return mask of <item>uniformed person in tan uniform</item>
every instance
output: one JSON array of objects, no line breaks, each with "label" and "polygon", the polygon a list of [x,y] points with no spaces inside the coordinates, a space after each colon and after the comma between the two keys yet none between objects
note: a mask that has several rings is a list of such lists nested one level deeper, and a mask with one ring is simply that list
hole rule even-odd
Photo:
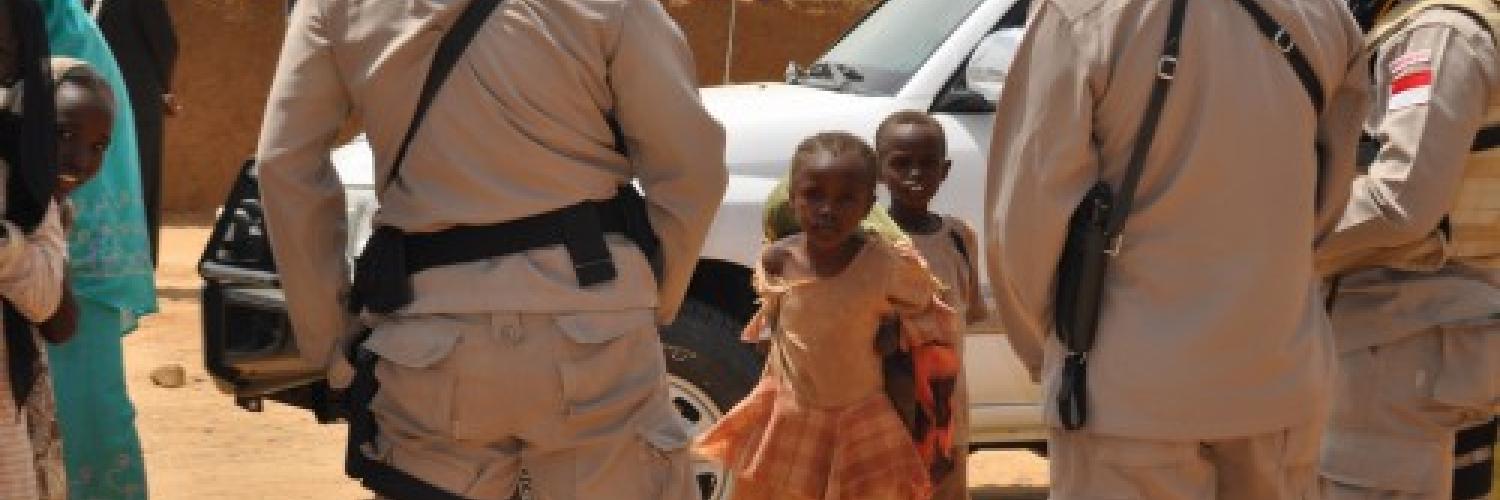
[{"label": "uniformed person in tan uniform", "polygon": [[[1045,344],[1042,366],[1049,424],[1053,499],[1246,499],[1315,498],[1316,459],[1333,387],[1332,339],[1320,286],[1313,277],[1313,246],[1338,220],[1353,172],[1355,145],[1368,92],[1367,69],[1357,61],[1362,34],[1338,0],[1255,0],[1288,31],[1323,84],[1324,110],[1320,116],[1283,54],[1235,2],[1188,2],[1175,74],[1117,254],[1108,264],[1097,344],[1088,356],[1090,416],[1082,430],[1063,431],[1056,408],[1062,349],[1052,332],[1056,271],[1071,213],[1098,178],[1119,187],[1159,67],[1171,0],[1039,0],[1015,58],[998,107],[986,199],[986,250],[1000,319],[1010,335],[1028,336]],[[1314,146],[1318,138],[1327,154],[1320,168]]]},{"label": "uniformed person in tan uniform", "polygon": [[1353,5],[1373,25],[1367,37],[1376,96],[1365,128],[1373,143],[1373,160],[1355,180],[1346,214],[1319,251],[1319,270],[1339,277],[1331,308],[1341,369],[1334,414],[1325,444],[1321,472],[1329,498],[1339,499],[1449,499],[1451,489],[1453,436],[1459,428],[1491,418],[1500,393],[1500,155],[1500,55],[1494,30],[1500,25],[1500,5],[1490,1],[1377,0]]},{"label": "uniformed person in tan uniform", "polygon": [[[581,288],[567,250],[554,246],[422,271],[412,276],[413,301],[394,314],[377,318],[365,347],[377,354],[379,390],[371,405],[381,433],[373,456],[419,479],[465,498],[509,498],[524,466],[540,499],[678,499],[699,496],[684,449],[689,437],[669,404],[658,326],[674,319],[725,185],[724,132],[700,104],[693,61],[682,34],[657,0],[506,0],[490,15],[449,76],[416,134],[398,180],[382,191],[376,222],[414,233],[509,221],[614,195],[623,182],[638,181],[665,259],[659,281],[639,248],[618,234],[605,235],[616,277]],[[408,126],[435,46],[469,1],[435,0],[299,0],[291,16],[258,147],[259,173],[273,247],[299,345],[308,361],[335,369],[344,354],[335,346],[359,327],[344,306],[349,285],[343,195],[327,156],[340,126],[350,114],[360,116],[374,152],[377,180],[385,177]],[[606,116],[618,123],[618,140]]]}]

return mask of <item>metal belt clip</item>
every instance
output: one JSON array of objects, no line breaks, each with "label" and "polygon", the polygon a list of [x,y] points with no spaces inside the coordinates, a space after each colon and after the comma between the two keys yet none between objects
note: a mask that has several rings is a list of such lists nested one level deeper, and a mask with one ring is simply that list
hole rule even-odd
[{"label": "metal belt clip", "polygon": [[1277,47],[1279,49],[1284,53],[1288,53],[1295,49],[1296,45],[1285,28],[1283,26],[1273,37],[1273,41]]},{"label": "metal belt clip", "polygon": [[1158,78],[1165,80],[1170,80],[1174,79],[1178,64],[1178,58],[1174,56],[1164,56],[1159,59],[1158,66]]},{"label": "metal belt clip", "polygon": [[1112,257],[1116,257],[1121,253],[1121,249],[1123,245],[1123,234],[1117,234],[1111,238],[1109,247],[1104,253]]}]

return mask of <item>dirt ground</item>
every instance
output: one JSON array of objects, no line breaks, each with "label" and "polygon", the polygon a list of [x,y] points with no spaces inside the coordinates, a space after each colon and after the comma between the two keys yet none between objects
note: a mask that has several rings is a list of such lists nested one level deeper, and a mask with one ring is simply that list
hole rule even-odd
[{"label": "dirt ground", "polygon": [[[199,280],[193,267],[209,231],[201,225],[167,227],[162,234],[163,253],[158,279],[161,312],[144,320],[141,329],[128,338],[125,345],[129,388],[137,406],[152,499],[164,500],[278,499],[287,500],[369,499],[373,497],[342,475],[343,430],[343,425],[319,425],[304,411],[268,402],[263,413],[244,412],[217,390],[202,366],[198,297]],[[970,483],[976,500],[1045,499],[1046,461],[1024,451],[988,451],[975,454],[970,463]],[[175,364],[187,369],[187,386],[171,389],[154,386],[150,376],[152,369]]]}]

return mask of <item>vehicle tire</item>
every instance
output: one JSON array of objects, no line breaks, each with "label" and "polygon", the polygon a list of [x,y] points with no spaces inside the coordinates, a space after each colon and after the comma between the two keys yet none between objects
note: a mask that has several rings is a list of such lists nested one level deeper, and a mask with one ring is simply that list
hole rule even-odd
[{"label": "vehicle tire", "polygon": [[[690,298],[684,303],[676,321],[661,330],[662,341],[668,372],[672,402],[694,435],[704,431],[716,422],[731,408],[750,392],[759,376],[762,360],[750,347],[738,341],[743,324],[713,306]],[[693,468],[705,500],[723,500],[729,498],[733,481],[720,466],[709,462],[694,461]]]}]

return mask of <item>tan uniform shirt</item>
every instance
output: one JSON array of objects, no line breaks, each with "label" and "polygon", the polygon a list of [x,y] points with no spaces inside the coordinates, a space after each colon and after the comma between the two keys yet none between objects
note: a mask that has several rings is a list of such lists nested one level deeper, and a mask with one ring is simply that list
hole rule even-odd
[{"label": "tan uniform shirt", "polygon": [[[610,236],[618,279],[580,290],[565,251],[556,247],[478,262],[428,270],[414,277],[415,300],[406,312],[595,311],[657,307],[659,322],[674,317],[726,182],[723,130],[701,107],[690,53],[682,34],[656,0],[505,0],[480,31],[439,93],[405,160],[400,181],[383,191],[377,222],[416,232],[509,220],[592,199],[610,198],[620,184],[637,179],[648,201],[651,221],[663,242],[665,274],[656,284],[641,254],[622,238]],[[374,152],[377,179],[384,179],[407,126],[437,42],[468,2],[433,0],[303,0],[294,9],[265,115],[258,155],[269,229],[294,325],[308,360],[325,361],[334,340],[351,329],[352,318],[344,312],[343,297],[348,285],[342,191],[327,158],[339,126],[351,112],[361,116]],[[620,154],[605,116],[611,111],[617,120],[629,155]]]},{"label": "tan uniform shirt", "polygon": [[[1323,83],[1328,109],[1319,117],[1285,58],[1256,28],[1246,11],[1231,3],[1189,2],[1183,30],[1182,56],[1126,227],[1120,255],[1110,260],[1096,349],[1090,355],[1091,430],[1101,434],[1160,439],[1206,439],[1252,435],[1313,421],[1326,410],[1333,370],[1330,329],[1312,267],[1315,241],[1331,229],[1343,207],[1354,168],[1354,149],[1368,94],[1367,68],[1356,62],[1362,34],[1338,0],[1256,0],[1287,28]],[[986,198],[988,266],[1001,320],[1008,333],[1045,339],[1044,388],[1055,395],[1061,351],[1051,336],[1055,273],[1069,217],[1088,188],[1101,177],[1118,187],[1158,68],[1170,0],[1046,0],[1038,3],[999,102]],[[1320,138],[1331,153],[1320,178],[1313,139]]]},{"label": "tan uniform shirt", "polygon": [[[1320,271],[1345,273],[1347,265],[1362,260],[1362,255],[1408,244],[1430,236],[1454,204],[1472,143],[1488,108],[1500,91],[1500,55],[1488,31],[1467,15],[1445,9],[1428,9],[1375,50],[1373,67],[1376,93],[1366,127],[1383,145],[1369,171],[1356,177],[1347,210],[1336,231],[1327,238],[1319,252]],[[1341,351],[1389,343],[1436,325],[1495,320],[1500,312],[1500,271],[1471,268],[1460,262],[1449,262],[1436,272],[1411,272],[1364,268],[1341,278],[1333,312]],[[1395,81],[1406,75],[1425,75],[1430,75],[1430,85],[1413,85],[1417,80]]]}]

